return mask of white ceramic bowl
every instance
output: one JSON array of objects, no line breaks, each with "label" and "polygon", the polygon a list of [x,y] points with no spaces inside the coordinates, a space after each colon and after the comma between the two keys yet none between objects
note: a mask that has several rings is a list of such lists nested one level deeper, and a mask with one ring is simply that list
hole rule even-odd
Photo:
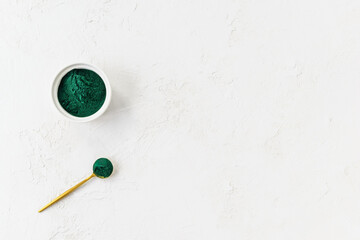
[{"label": "white ceramic bowl", "polygon": [[[93,65],[85,63],[77,63],[68,66],[62,69],[56,76],[53,83],[52,88],[52,98],[55,106],[58,111],[64,116],[69,119],[73,121],[80,122],[87,122],[95,119],[102,115],[105,112],[109,105],[111,100],[111,89],[110,84],[107,77],[103,71],[97,67]],[[89,116],[85,117],[77,117],[70,114],[62,107],[58,99],[58,88],[62,79],[67,73],[74,69],[87,69],[93,71],[99,75],[102,79],[105,85],[106,91],[106,95],[105,100],[101,108],[95,113]]]}]

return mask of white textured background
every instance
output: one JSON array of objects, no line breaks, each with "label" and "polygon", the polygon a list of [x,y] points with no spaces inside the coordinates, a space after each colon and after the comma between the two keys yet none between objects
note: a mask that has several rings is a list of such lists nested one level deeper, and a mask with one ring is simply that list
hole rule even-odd
[{"label": "white textured background", "polygon": [[[168,240],[228,239],[232,240],[299,239],[360,239],[360,0],[240,0],[118,1],[81,0],[52,1],[2,0],[0,4],[0,219],[0,239],[71,239],[140,240],[145,239]],[[50,86],[56,71],[73,62],[88,62],[100,66],[109,77],[113,90],[113,100],[106,114],[94,122],[78,124],[67,121],[56,112],[50,99]],[[62,201],[40,214],[36,211],[50,200],[90,174],[94,160],[102,156],[112,158],[116,171],[108,180],[94,179]]]}]

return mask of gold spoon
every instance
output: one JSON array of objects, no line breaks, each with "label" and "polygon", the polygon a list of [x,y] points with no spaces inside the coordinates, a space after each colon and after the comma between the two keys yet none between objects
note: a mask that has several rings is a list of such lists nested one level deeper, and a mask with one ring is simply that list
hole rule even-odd
[{"label": "gold spoon", "polygon": [[96,176],[100,178],[106,178],[110,176],[113,170],[113,166],[109,159],[104,158],[100,158],[95,161],[95,162],[93,166],[93,172],[90,176],[74,186],[63,193],[38,211],[39,213],[41,212],[61,199],[72,192],[93,177]]}]

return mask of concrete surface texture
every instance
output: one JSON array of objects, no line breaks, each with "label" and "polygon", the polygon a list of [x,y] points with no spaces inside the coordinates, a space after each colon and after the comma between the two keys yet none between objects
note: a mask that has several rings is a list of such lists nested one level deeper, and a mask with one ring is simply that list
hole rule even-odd
[{"label": "concrete surface texture", "polygon": [[[254,0],[161,1],[71,0],[50,1],[40,0],[2,0],[0,4],[0,157],[0,239],[87,239],[166,240],[205,239],[254,240],[277,239],[291,240],[338,239],[360,239],[360,227],[360,0]],[[105,115],[90,123],[72,123],[57,113],[50,99],[51,84],[56,73],[65,66],[77,62],[87,62],[99,66],[108,76],[113,89],[112,103]],[[115,172],[108,180],[93,179],[65,199],[41,213],[36,212],[56,196],[91,174],[92,164],[98,157],[108,157],[114,162]]]}]

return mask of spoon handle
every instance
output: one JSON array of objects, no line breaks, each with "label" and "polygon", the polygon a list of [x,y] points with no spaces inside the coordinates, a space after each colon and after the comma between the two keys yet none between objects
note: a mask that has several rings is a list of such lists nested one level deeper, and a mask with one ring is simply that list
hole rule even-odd
[{"label": "spoon handle", "polygon": [[39,212],[39,213],[46,209],[47,208],[61,199],[76,189],[89,180],[93,177],[95,176],[94,172],[92,175],[82,181],[66,191],[56,198],[49,203],[37,212]]}]

